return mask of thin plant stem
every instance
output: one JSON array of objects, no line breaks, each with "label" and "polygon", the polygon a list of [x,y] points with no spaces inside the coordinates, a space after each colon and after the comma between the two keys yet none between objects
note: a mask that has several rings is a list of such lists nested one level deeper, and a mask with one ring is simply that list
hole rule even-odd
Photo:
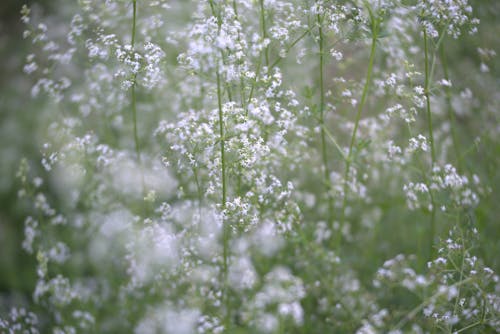
[{"label": "thin plant stem", "polygon": [[135,43],[136,29],[137,8],[137,4],[136,0],[132,0],[133,2],[133,23],[132,30],[131,45],[133,49]]},{"label": "thin plant stem", "polygon": [[[428,38],[427,33],[425,28],[423,29],[424,45],[424,54],[425,70],[424,93],[426,101],[427,119],[428,122],[429,138],[431,149],[431,170],[435,166],[436,160],[436,155],[433,131],[432,113],[430,99],[430,82],[429,61]],[[436,225],[435,221],[436,215],[436,206],[432,190],[431,190],[429,186],[429,192],[431,199],[431,217],[429,237],[429,257],[432,258],[434,251],[433,245],[436,232]]]},{"label": "thin plant stem", "polygon": [[335,139],[332,134],[328,129],[327,127],[323,125],[323,129],[324,129],[326,135],[330,140],[335,147],[337,149],[341,156],[344,161],[347,162],[348,159],[345,153]]},{"label": "thin plant stem", "polygon": [[[260,14],[261,28],[263,39],[267,39],[267,31],[265,21],[265,11],[264,4],[263,0],[259,0]],[[260,75],[260,72],[262,68],[262,61],[263,60],[259,59],[255,76],[253,80],[248,99],[247,100],[247,106],[249,105],[252,99],[255,87],[258,79]],[[269,62],[269,49],[267,45],[264,50],[265,66],[267,67],[267,71],[270,71]]]},{"label": "thin plant stem", "polygon": [[[452,317],[458,314],[459,304],[459,302],[461,298],[461,288],[458,289],[458,294],[455,300],[455,303],[452,315]],[[459,281],[462,281],[464,276],[465,264],[466,257],[463,253],[462,260],[460,270],[459,269],[460,273]],[[461,238],[462,248],[465,254],[465,251],[464,238],[462,230],[460,229],[461,234]],[[451,325],[449,329],[449,333],[455,333],[455,331],[453,331],[453,325]],[[457,226],[459,222],[459,216],[457,216]]]},{"label": "thin plant stem", "polygon": [[[368,69],[366,79],[363,90],[360,104],[359,104],[356,116],[355,123],[349,146],[349,160],[351,160],[352,154],[357,135],[357,131],[359,127],[359,123],[364,105],[365,104],[373,67],[375,51],[376,49],[376,42],[375,37],[372,41],[372,43]],[[349,161],[347,162],[353,162]]]},{"label": "thin plant stem", "polygon": [[434,49],[431,66],[430,67],[429,78],[429,82],[433,82],[437,59],[438,59],[438,54],[437,54],[444,40],[446,33],[444,28],[441,32],[437,42],[434,45]]},{"label": "thin plant stem", "polygon": [[[222,210],[225,210],[227,201],[227,196],[226,171],[225,150],[224,117],[223,113],[222,100],[222,93],[220,75],[217,68],[217,73],[216,77],[217,83],[218,114],[219,120],[219,138],[220,146],[221,168],[222,187],[222,191],[221,204]],[[228,241],[228,230],[226,227],[227,224],[224,224],[224,273],[227,273],[228,251],[227,247]]]},{"label": "thin plant stem", "polygon": [[424,89],[424,93],[426,100],[426,106],[428,126],[429,133],[429,137],[431,149],[431,153],[432,165],[434,165],[436,161],[436,155],[434,141],[433,132],[432,115],[430,99],[430,83],[429,60],[428,39],[426,30],[424,29],[423,35],[424,39],[424,48],[425,76]]},{"label": "thin plant stem", "polygon": [[[267,38],[267,33],[265,15],[264,1],[263,0],[259,0],[260,8],[260,14],[261,26],[263,38],[265,41]],[[265,55],[265,63],[268,68],[269,66],[269,48],[270,47],[266,46],[264,51]]]},{"label": "thin plant stem", "polygon": [[[311,28],[310,28],[306,30],[296,39],[295,39],[285,51],[287,53],[301,40],[309,33],[311,32]],[[269,66],[269,70],[273,68],[281,62],[281,61],[285,58],[279,57]]]},{"label": "thin plant stem", "polygon": [[257,66],[256,72],[254,77],[252,81],[252,83],[247,101],[247,106],[249,105],[253,97],[254,92],[259,75],[260,77],[261,64],[261,60],[259,59]]},{"label": "thin plant stem", "polygon": [[481,325],[484,323],[482,319],[478,321],[469,325],[454,332],[455,333],[457,334],[468,330]]},{"label": "thin plant stem", "polygon": [[236,0],[233,0],[232,5],[233,3],[233,8],[236,18],[238,17],[238,13],[237,4]]},{"label": "thin plant stem", "polygon": [[[262,65],[262,63],[260,59],[259,59],[255,76],[252,81],[252,82],[249,95],[247,99],[247,105],[251,102],[257,81],[259,76],[260,76],[260,72]],[[309,33],[311,32],[312,28],[309,28],[301,34],[298,38],[294,40],[286,50],[286,52],[288,52],[301,40]],[[277,66],[283,59],[284,58],[279,57],[269,66],[268,70],[270,70]]]},{"label": "thin plant stem", "polygon": [[138,136],[137,123],[137,113],[136,98],[136,94],[135,85],[136,75],[134,75],[133,80],[134,78],[134,83],[131,88],[131,102],[133,121],[133,128],[134,138],[135,148],[137,159],[139,163],[139,165],[142,165],[141,159],[141,155]]},{"label": "thin plant stem", "polygon": [[[417,228],[417,254],[424,254],[426,249],[430,249],[429,256],[430,257],[426,259],[423,255],[418,257],[418,267],[423,271],[426,267],[427,261],[431,259],[433,255],[433,241],[429,246],[423,247],[429,239],[428,240],[429,231],[425,230],[423,226],[419,225]],[[418,175],[422,178],[424,183],[428,185],[429,191],[429,198],[432,205],[434,208],[434,195],[432,191],[430,186],[431,182],[426,170],[424,161],[421,159],[417,159],[415,166],[408,166],[409,169],[414,171]],[[408,132],[410,137],[414,137],[415,135],[411,127],[408,123]],[[436,211],[431,211],[431,214],[435,214]],[[435,216],[430,218],[435,220]]]},{"label": "thin plant stem", "polygon": [[[456,121],[451,102],[451,94],[450,89],[447,85],[444,89],[445,91],[445,96],[448,115],[450,123],[451,134],[457,168],[459,173],[462,171],[462,162],[460,156],[460,152],[457,134],[456,131]],[[445,79],[449,82],[449,75],[445,50],[441,44],[440,49],[440,57],[444,75]]]},{"label": "thin plant stem", "polygon": [[[137,106],[136,89],[136,85],[137,73],[134,73],[132,82],[131,91],[131,104],[133,123],[133,133],[134,139],[135,149],[137,160],[139,166],[141,178],[142,192],[145,196],[145,183],[144,176],[142,168],[142,164],[141,153],[138,134],[137,123]],[[134,51],[135,42],[136,36],[137,8],[137,1],[133,0],[133,11],[131,39],[131,50]]]},{"label": "thin plant stem", "polygon": [[[434,300],[441,295],[446,292],[439,291],[427,299],[417,306],[401,319],[391,331],[396,331],[401,329],[419,313],[423,309]],[[453,288],[458,288],[463,285],[473,280],[473,277],[469,277],[455,283],[448,288]]]},{"label": "thin plant stem", "polygon": [[[219,131],[220,154],[221,162],[221,181],[222,185],[221,208],[223,216],[226,208],[227,198],[226,164],[225,155],[225,142],[224,117],[222,103],[222,92],[220,70],[220,65],[217,61],[216,74],[217,96]],[[222,270],[223,274],[223,294],[222,299],[225,306],[224,326],[226,332],[230,332],[230,313],[228,279],[229,244],[230,234],[229,226],[227,220],[223,218],[223,266]],[[221,28],[222,23],[219,15],[217,14],[213,0],[209,0],[212,13],[217,19],[219,33]],[[220,56],[223,57],[222,51]]]},{"label": "thin plant stem", "polygon": [[319,13],[317,15],[317,19],[319,38],[319,79],[320,93],[319,116],[322,156],[324,181],[328,204],[328,225],[331,227],[333,220],[333,199],[331,193],[330,181],[328,165],[327,147],[326,142],[324,114],[325,104],[324,72],[324,38],[322,26],[322,19]]},{"label": "thin plant stem", "polygon": [[[242,108],[246,109],[246,105],[245,104],[246,100],[245,93],[245,84],[243,76],[240,76],[240,104]],[[236,0],[233,0],[233,8],[235,15],[235,20],[239,22],[238,9]],[[237,40],[239,44],[241,41],[241,36],[239,32],[238,33]]]},{"label": "thin plant stem", "polygon": [[372,35],[371,48],[368,67],[362,94],[361,100],[358,106],[354,127],[351,137],[346,163],[344,178],[343,196],[343,200],[339,230],[337,234],[337,247],[340,247],[342,242],[342,233],[345,223],[345,219],[348,193],[349,189],[348,184],[348,180],[353,159],[353,153],[356,140],[359,123],[363,109],[365,104],[373,70],[379,26],[378,27],[378,22],[373,16],[370,9],[370,14],[372,21]]}]

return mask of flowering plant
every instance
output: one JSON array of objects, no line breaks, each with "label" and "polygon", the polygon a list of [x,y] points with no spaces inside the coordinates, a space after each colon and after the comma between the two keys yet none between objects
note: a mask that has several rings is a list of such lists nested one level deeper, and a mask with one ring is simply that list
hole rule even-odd
[{"label": "flowering plant", "polygon": [[[499,101],[477,97],[448,62],[448,48],[478,32],[473,3],[466,0],[434,0],[415,2],[384,0],[327,0],[285,1],[277,0],[189,1],[83,0],[72,4],[61,1],[57,20],[37,15],[38,7],[23,7],[24,37],[34,43],[23,70],[33,78],[32,97],[41,101],[41,118],[48,131],[42,135],[40,163],[23,159],[18,170],[19,201],[27,205],[22,248],[36,260],[36,279],[31,300],[0,317],[0,329],[9,333],[97,333],[120,332],[149,333],[407,333],[500,331],[499,263],[487,257],[482,259],[484,232],[492,221],[481,213],[481,203],[491,198],[493,189],[466,160],[483,140],[492,142],[500,129],[491,123],[478,121],[484,128],[470,147],[458,135],[464,121],[480,110],[493,110]],[[483,121],[494,113],[486,111]]]}]

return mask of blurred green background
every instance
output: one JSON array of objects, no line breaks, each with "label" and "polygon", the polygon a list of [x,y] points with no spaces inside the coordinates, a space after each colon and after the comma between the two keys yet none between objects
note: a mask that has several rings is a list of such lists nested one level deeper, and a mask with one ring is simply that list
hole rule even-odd
[{"label": "blurred green background", "polygon": [[20,18],[20,9],[24,3],[29,5],[34,3],[41,12],[48,14],[52,11],[50,1],[35,1],[3,0],[0,4],[0,314],[9,309],[10,305],[18,303],[30,297],[34,284],[35,274],[34,260],[21,249],[20,244],[23,239],[24,210],[19,205],[17,199],[17,182],[15,178],[15,174],[21,158],[26,157],[32,160],[38,159],[36,131],[38,115],[36,106],[42,102],[31,99],[29,93],[32,82],[22,71],[24,60],[30,49],[29,42],[21,38],[24,28]]}]

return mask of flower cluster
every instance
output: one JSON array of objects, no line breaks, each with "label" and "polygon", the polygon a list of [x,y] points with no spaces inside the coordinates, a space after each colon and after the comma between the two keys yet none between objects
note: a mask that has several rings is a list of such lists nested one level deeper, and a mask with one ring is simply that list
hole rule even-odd
[{"label": "flower cluster", "polygon": [[445,33],[449,34],[455,38],[459,37],[462,31],[463,26],[467,26],[469,32],[473,33],[477,32],[478,19],[472,16],[473,9],[468,0],[431,0],[421,2],[417,7],[421,12],[424,28],[430,37],[437,37]]}]

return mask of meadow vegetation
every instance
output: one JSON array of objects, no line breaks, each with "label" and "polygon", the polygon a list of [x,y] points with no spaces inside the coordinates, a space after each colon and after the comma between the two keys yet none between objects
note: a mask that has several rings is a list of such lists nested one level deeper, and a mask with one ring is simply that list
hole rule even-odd
[{"label": "meadow vegetation", "polygon": [[15,174],[16,208],[24,236],[17,246],[32,259],[23,266],[33,278],[16,299],[11,292],[0,294],[0,333],[170,333],[175,334],[206,333],[500,333],[500,233],[497,216],[500,157],[500,89],[496,51],[499,5],[494,1],[448,0],[218,0],[196,1],[166,0],[83,0],[55,2],[51,16],[36,4],[22,7],[23,38],[31,44],[24,56],[23,70],[32,86],[22,98],[36,101],[36,110],[19,110],[32,115],[35,152],[18,160]]}]

